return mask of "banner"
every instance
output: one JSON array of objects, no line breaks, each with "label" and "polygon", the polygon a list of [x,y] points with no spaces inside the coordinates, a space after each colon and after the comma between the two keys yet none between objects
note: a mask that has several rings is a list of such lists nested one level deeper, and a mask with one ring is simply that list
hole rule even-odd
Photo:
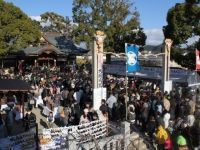
[{"label": "banner", "polygon": [[98,76],[98,78],[97,76],[98,80],[97,82],[99,83],[97,83],[99,88],[102,87],[103,87],[103,53],[98,53],[97,56],[97,70],[98,74],[97,72]]},{"label": "banner", "polygon": [[200,70],[200,54],[199,50],[196,49],[196,70]]},{"label": "banner", "polygon": [[94,99],[93,103],[94,101],[93,106],[94,110],[99,110],[99,109],[101,105],[101,100],[104,99],[106,100],[107,98],[107,89],[105,88],[94,88],[93,91]]},{"label": "banner", "polygon": [[138,60],[138,53],[139,47],[135,45],[129,44],[126,43],[125,46],[125,50],[127,58],[127,63],[126,61],[127,65],[127,72],[135,72],[139,70],[140,68]]}]

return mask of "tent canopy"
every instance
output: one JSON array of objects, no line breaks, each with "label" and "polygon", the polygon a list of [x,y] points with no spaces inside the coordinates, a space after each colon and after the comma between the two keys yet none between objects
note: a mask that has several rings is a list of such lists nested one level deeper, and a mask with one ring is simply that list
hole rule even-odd
[{"label": "tent canopy", "polygon": [[26,82],[22,80],[14,79],[0,79],[0,91],[26,91],[33,90],[30,85]]}]

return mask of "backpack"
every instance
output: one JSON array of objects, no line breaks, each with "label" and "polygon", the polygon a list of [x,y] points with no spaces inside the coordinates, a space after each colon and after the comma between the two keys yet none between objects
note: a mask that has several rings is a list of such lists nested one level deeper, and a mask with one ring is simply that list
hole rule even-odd
[{"label": "backpack", "polygon": [[161,125],[160,127],[159,125],[158,130],[156,134],[156,139],[158,142],[158,144],[164,144],[165,142],[168,138],[169,137],[167,132]]}]

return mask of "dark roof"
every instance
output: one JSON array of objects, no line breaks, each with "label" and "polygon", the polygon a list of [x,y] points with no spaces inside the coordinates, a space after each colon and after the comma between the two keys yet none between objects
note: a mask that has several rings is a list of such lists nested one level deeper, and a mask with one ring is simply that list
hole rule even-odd
[{"label": "dark roof", "polygon": [[24,52],[28,55],[41,55],[39,54],[44,53],[47,52],[45,53],[54,52],[58,55],[64,55],[64,53],[59,50],[59,49],[52,45],[43,45],[45,46],[33,47],[29,47],[25,49],[24,48]]},{"label": "dark roof", "polygon": [[26,82],[22,80],[14,79],[0,79],[0,91],[27,91],[32,90],[31,86]]},{"label": "dark roof", "polygon": [[60,55],[68,54],[81,55],[88,52],[90,50],[87,50],[76,45],[73,41],[69,39],[65,36],[62,35],[58,33],[52,32],[46,32],[48,33],[43,33],[43,37],[46,41],[48,44],[37,46],[39,47],[29,47],[23,50],[26,55],[37,55],[43,53],[41,52],[50,51],[48,50],[53,51],[57,54]]},{"label": "dark roof", "polygon": [[65,36],[58,33],[52,33],[48,32],[43,35],[43,36],[48,42],[56,47],[61,51],[66,54],[81,54],[86,53],[90,50],[87,50],[78,46],[70,39]]}]

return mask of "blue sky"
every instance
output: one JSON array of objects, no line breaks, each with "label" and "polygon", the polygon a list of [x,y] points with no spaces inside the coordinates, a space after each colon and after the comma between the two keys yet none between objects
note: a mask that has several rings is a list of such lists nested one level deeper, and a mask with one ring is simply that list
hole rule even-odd
[{"label": "blue sky", "polygon": [[[168,9],[175,5],[176,3],[180,3],[185,1],[183,0],[134,0],[134,7],[136,7],[140,14],[140,19],[141,25],[144,29],[145,33],[146,33],[148,38],[147,40],[147,44],[150,44],[155,45],[159,44],[163,41],[163,37],[162,28],[166,23],[166,17]],[[15,3],[13,4],[19,7],[29,16],[33,16],[33,18],[37,18],[39,16],[43,13],[48,11],[52,11],[64,16],[72,16],[72,4],[73,0],[6,0],[4,1]]]}]

